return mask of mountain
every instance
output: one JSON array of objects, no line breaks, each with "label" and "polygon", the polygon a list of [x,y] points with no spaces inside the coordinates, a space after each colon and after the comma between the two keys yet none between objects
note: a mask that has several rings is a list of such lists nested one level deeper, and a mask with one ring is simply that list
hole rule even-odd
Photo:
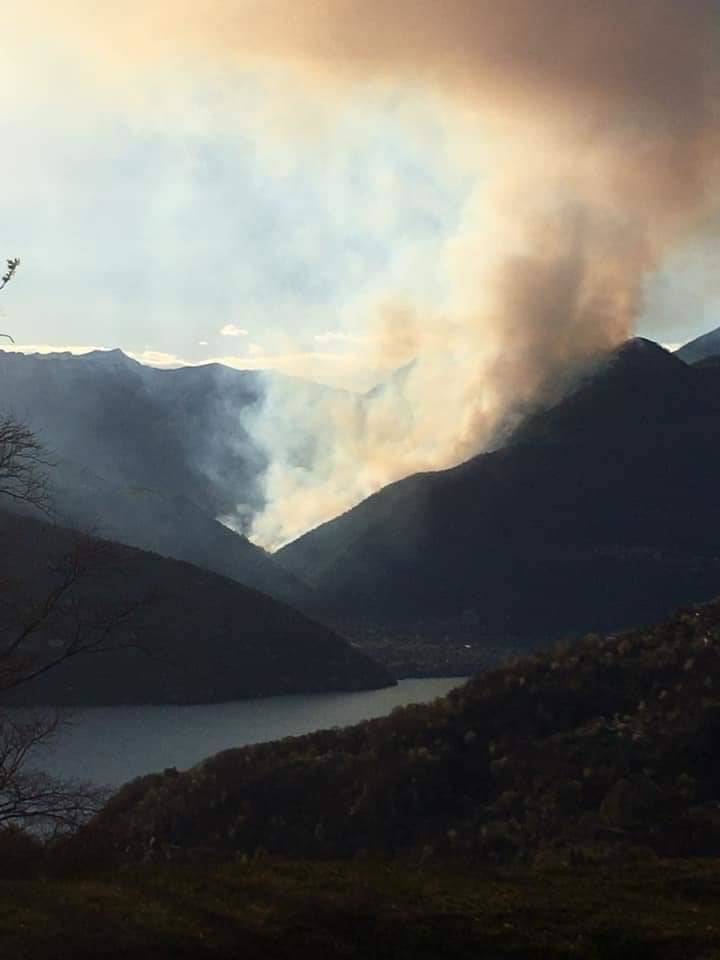
[{"label": "mountain", "polygon": [[191,563],[233,579],[302,610],[311,611],[315,603],[314,592],[280,565],[265,551],[202,511],[193,501],[180,494],[164,493],[138,486],[116,486],[85,468],[65,460],[55,460],[50,476],[54,510],[63,523],[95,532],[104,537]]},{"label": "mountain", "polygon": [[[56,511],[62,523],[92,528],[104,536],[200,565],[304,609],[313,607],[308,589],[284,570],[265,552],[217,521],[218,516],[250,517],[263,503],[261,480],[267,461],[243,424],[261,402],[269,379],[280,375],[233,370],[219,364],[170,370],[148,368],[115,349],[76,356],[70,354],[28,355],[0,351],[0,410],[10,411],[37,432],[57,462],[51,476]],[[315,398],[329,388],[281,377],[299,397]]]},{"label": "mountain", "polygon": [[676,351],[676,355],[681,359],[687,363],[696,363],[711,357],[715,357],[720,356],[720,327],[719,327],[689,342]]},{"label": "mountain", "polygon": [[139,779],[122,788],[90,827],[88,838],[112,848],[119,859],[183,859],[194,850],[230,860],[263,851],[271,856],[325,860],[361,855],[412,856],[441,863],[460,856],[477,869],[478,863],[586,863],[609,858],[716,856],[720,855],[720,600],[704,607],[685,610],[659,626],[606,637],[592,636],[544,655],[529,656],[479,675],[435,703],[404,708],[387,717],[357,725],[223,752],[180,774],[173,770]]},{"label": "mountain", "polygon": [[31,638],[32,661],[43,664],[80,630],[93,637],[109,622],[120,623],[111,651],[75,657],[20,688],[2,693],[2,704],[72,704],[76,705],[217,702],[272,694],[369,689],[392,684],[386,672],[333,632],[263,594],[195,566],[125,546],[78,536],[69,530],[15,514],[0,512],[0,616],[2,650],[62,582],[77,550],[90,558],[85,572],[54,609],[46,630],[40,629]]},{"label": "mountain", "polygon": [[89,469],[118,486],[138,486],[187,497],[212,517],[232,512],[244,495],[249,503],[257,502],[256,480],[264,465],[243,424],[243,415],[262,400],[265,375],[250,371],[236,371],[218,364],[167,371],[144,366],[116,349],[75,356],[70,354],[28,355],[0,351],[0,409],[10,410],[40,434],[56,455]]},{"label": "mountain", "polygon": [[625,627],[662,617],[681,604],[713,597],[720,585],[720,404],[720,369],[690,367],[649,340],[630,340],[586,373],[573,392],[555,407],[527,418],[501,449],[477,457],[453,469],[413,476],[387,487],[342,516],[315,529],[275,554],[288,570],[303,578],[321,594],[328,612],[342,621],[389,623],[411,628],[443,621],[471,622],[478,638],[525,638],[532,642],[554,636]]}]

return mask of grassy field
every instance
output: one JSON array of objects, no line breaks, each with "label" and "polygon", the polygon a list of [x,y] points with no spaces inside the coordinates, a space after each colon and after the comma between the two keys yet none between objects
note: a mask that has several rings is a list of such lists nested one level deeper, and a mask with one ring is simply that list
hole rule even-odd
[{"label": "grassy field", "polygon": [[657,863],[617,868],[482,871],[365,863],[280,864],[262,861],[235,865],[151,867],[89,878],[42,879],[0,882],[0,956],[5,960],[84,960],[88,958],[294,958],[382,958],[428,960],[442,958],[549,958],[666,958],[684,960],[720,958],[720,865],[712,861]]}]

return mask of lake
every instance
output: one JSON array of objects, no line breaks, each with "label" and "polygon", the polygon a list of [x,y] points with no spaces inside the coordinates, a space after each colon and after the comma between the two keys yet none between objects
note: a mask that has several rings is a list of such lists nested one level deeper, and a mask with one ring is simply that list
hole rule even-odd
[{"label": "lake", "polygon": [[365,692],[280,696],[218,704],[190,706],[142,706],[95,708],[74,711],[68,725],[61,730],[52,748],[37,756],[35,765],[55,775],[83,780],[114,787],[138,776],[172,767],[182,770],[217,752],[234,747],[308,733],[319,729],[348,725],[389,714],[395,707],[431,701],[463,683],[466,678],[403,679],[396,687]]}]

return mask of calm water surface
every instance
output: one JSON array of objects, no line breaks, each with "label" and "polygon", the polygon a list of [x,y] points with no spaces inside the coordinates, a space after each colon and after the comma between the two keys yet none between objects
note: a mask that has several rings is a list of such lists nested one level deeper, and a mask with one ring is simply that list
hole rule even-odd
[{"label": "calm water surface", "polygon": [[401,680],[397,687],[368,692],[285,696],[201,706],[152,706],[93,708],[74,712],[69,725],[60,733],[53,749],[37,758],[37,765],[54,774],[115,786],[135,777],[169,767],[188,768],[211,754],[233,747],[307,733],[320,729],[347,725],[388,714],[397,706],[431,701],[464,682],[465,677]]}]

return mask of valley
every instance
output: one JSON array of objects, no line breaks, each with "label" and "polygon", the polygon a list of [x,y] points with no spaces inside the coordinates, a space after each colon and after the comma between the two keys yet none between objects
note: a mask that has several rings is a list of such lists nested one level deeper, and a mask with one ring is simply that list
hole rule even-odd
[{"label": "valley", "polygon": [[[27,412],[29,425],[45,437],[55,459],[52,475],[54,509],[60,521],[233,578],[330,625],[398,677],[460,674],[483,668],[505,655],[596,630],[622,629],[670,614],[680,604],[712,598],[720,575],[717,490],[720,469],[714,437],[720,426],[720,379],[711,354],[690,365],[656,345],[637,338],[581,371],[570,393],[549,409],[532,412],[493,450],[450,470],[412,476],[376,493],[350,511],[270,555],[216,519],[241,499],[251,514],[262,502],[263,456],[242,424],[262,400],[261,376],[215,366],[165,371],[146,368],[117,351],[84,357],[0,355],[0,399]],[[78,398],[60,424],[61,397]],[[113,397],[129,396],[118,422]],[[38,394],[30,386],[42,371],[43,389]],[[340,395],[344,404],[361,404],[363,399]],[[299,382],[284,389],[315,390]],[[122,461],[122,476],[107,466]]]}]

